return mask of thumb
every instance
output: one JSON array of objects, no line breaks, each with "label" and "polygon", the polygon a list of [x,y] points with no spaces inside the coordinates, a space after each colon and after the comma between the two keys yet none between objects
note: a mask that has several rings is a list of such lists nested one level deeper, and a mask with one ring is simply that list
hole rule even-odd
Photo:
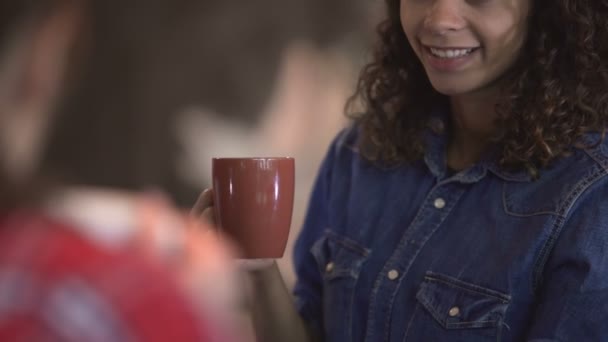
[{"label": "thumb", "polygon": [[191,210],[191,215],[194,217],[198,217],[203,214],[204,210],[214,205],[213,199],[214,195],[213,189],[207,188],[200,194]]}]

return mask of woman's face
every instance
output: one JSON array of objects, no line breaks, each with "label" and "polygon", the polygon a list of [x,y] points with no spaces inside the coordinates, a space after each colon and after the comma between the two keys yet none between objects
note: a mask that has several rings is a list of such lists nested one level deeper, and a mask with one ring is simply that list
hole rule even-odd
[{"label": "woman's face", "polygon": [[401,0],[400,15],[403,29],[410,44],[420,60],[432,85],[438,92],[450,96],[454,96],[472,93],[491,87],[513,64],[521,50],[527,31],[527,18],[531,0]]}]

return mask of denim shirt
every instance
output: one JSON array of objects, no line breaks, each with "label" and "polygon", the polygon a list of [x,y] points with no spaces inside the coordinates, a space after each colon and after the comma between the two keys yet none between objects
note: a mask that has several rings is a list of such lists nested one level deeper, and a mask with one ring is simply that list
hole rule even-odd
[{"label": "denim shirt", "polygon": [[526,172],[505,172],[489,159],[453,175],[446,170],[446,133],[429,133],[424,160],[388,169],[368,163],[356,152],[357,128],[351,127],[338,135],[323,162],[313,191],[303,229],[296,243],[294,261],[298,279],[294,290],[297,306],[302,317],[327,341],[487,342],[492,341],[608,341],[608,143],[581,149],[541,170],[538,178],[534,179]]}]

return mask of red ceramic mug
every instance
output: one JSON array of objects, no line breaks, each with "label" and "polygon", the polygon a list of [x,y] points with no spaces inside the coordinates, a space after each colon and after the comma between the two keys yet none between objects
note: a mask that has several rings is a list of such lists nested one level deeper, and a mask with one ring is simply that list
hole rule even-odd
[{"label": "red ceramic mug", "polygon": [[290,228],[292,216],[295,186],[295,163],[293,158],[285,157],[269,157],[267,158],[213,158],[212,163],[212,172],[214,196],[214,204],[216,221],[221,230],[229,236],[241,250],[241,257],[250,259],[265,258],[281,258],[284,254]]}]

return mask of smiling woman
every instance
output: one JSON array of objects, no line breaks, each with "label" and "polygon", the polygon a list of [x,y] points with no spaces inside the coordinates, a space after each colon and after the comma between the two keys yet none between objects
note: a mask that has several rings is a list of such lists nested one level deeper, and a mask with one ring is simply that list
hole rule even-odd
[{"label": "smiling woman", "polygon": [[[485,99],[500,90],[501,96],[479,106],[487,112],[488,121],[503,129],[491,135],[501,152],[500,164],[505,167],[526,169],[533,173],[556,158],[568,153],[569,148],[588,131],[602,131],[608,120],[603,92],[594,91],[606,76],[603,42],[608,34],[597,14],[605,12],[607,5],[601,1],[585,6],[570,6],[569,1],[524,0],[447,1],[388,0],[389,16],[380,28],[381,44],[372,63],[365,69],[360,80],[357,98],[368,104],[368,110],[351,114],[365,129],[363,150],[368,157],[389,162],[417,160],[423,150],[421,133],[426,125],[427,116],[422,113],[436,102],[447,101],[446,95],[468,96],[475,90]],[[450,49],[471,51],[466,55]]]},{"label": "smiling woman", "polygon": [[386,0],[387,18],[379,27],[379,42],[373,60],[362,70],[356,95],[351,100],[351,105],[363,105],[364,111],[349,112],[355,123],[336,137],[319,172],[304,226],[294,250],[298,281],[295,288],[298,311],[311,328],[329,341],[509,341],[608,340],[608,330],[600,318],[608,315],[608,281],[605,248],[608,243],[608,143],[603,138],[608,127],[608,54],[607,1],[577,2],[566,0]]},{"label": "smiling woman", "polygon": [[405,0],[401,2],[401,20],[404,32],[412,48],[420,60],[433,87],[439,92],[445,95],[466,95],[472,92],[483,92],[487,86],[494,87],[499,86],[494,81],[501,77],[519,55],[527,31],[526,22],[529,10],[528,0],[505,1],[487,1],[482,3]]}]

